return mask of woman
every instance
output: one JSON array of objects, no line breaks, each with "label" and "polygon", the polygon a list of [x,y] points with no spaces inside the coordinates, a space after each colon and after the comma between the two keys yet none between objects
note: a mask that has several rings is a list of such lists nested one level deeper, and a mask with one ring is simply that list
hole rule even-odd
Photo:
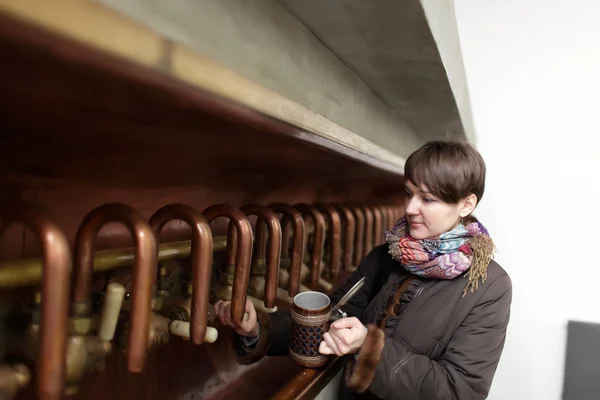
[{"label": "woman", "polygon": [[[322,354],[349,355],[345,373],[345,381],[340,386],[338,399],[369,398],[415,400],[486,399],[503,349],[510,310],[512,288],[509,276],[493,259],[494,245],[486,229],[470,216],[484,194],[486,165],[479,153],[470,144],[450,142],[430,142],[411,154],[405,165],[405,216],[385,235],[387,244],[374,248],[364,259],[348,281],[330,296],[334,303],[361,278],[366,275],[365,285],[344,309],[351,316],[332,323],[319,350]],[[258,314],[248,301],[249,320],[235,331],[241,336],[239,351],[241,363],[253,363],[265,355],[284,355],[288,353],[291,331],[289,313],[280,312],[268,315]],[[229,302],[218,302],[214,308],[222,323],[232,326]]]}]

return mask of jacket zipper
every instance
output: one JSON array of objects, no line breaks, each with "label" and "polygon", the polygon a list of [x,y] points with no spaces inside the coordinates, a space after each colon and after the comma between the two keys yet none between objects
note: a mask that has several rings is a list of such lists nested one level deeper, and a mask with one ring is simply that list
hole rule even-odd
[{"label": "jacket zipper", "polygon": [[412,301],[414,301],[423,291],[427,282],[423,282],[423,284],[418,288]]}]

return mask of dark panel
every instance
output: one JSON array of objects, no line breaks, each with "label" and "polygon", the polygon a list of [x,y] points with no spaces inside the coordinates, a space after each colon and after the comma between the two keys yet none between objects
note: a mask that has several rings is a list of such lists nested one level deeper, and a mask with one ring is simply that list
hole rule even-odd
[{"label": "dark panel", "polygon": [[565,374],[563,396],[563,400],[596,400],[600,398],[600,370],[599,366],[600,356],[600,324],[573,321],[569,321],[568,327],[567,350],[565,368]]}]

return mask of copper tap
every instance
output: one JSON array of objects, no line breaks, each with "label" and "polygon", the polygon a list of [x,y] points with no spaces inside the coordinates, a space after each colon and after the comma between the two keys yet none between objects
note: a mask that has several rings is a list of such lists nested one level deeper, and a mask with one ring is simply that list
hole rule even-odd
[{"label": "copper tap", "polygon": [[356,234],[355,238],[354,259],[354,265],[358,266],[362,260],[365,254],[364,251],[365,237],[365,215],[361,208],[357,206],[349,206],[356,220]]},{"label": "copper tap", "polygon": [[[264,303],[267,308],[273,308],[277,294],[279,269],[282,235],[281,226],[276,214],[272,211],[268,207],[256,204],[250,204],[242,207],[241,209],[247,216],[254,215],[258,216],[255,229],[256,233],[255,237],[256,249],[251,269],[251,274],[258,279],[251,279],[250,283],[254,290],[256,297],[258,297],[264,283]],[[235,237],[234,225],[230,221],[229,228],[229,237]],[[266,235],[268,230],[269,239],[267,244]],[[268,243],[268,258],[266,258],[266,251]],[[264,277],[266,272],[266,280]]]},{"label": "copper tap", "polygon": [[354,241],[356,226],[356,221],[354,216],[348,207],[341,205],[336,205],[342,214],[344,218],[344,236],[343,234],[344,242],[343,265],[344,271],[348,272],[352,270],[352,258],[354,246]]},{"label": "copper tap", "polygon": [[362,210],[365,216],[365,223],[364,246],[364,258],[368,255],[374,246],[373,236],[374,228],[374,215],[372,210],[367,206],[361,206]]},{"label": "copper tap", "polygon": [[329,263],[331,278],[331,282],[336,282],[339,276],[340,268],[341,238],[341,219],[338,211],[333,206],[326,204],[318,204],[316,205],[328,218],[329,237],[330,257]]},{"label": "copper tap", "polygon": [[162,207],[151,216],[149,223],[157,238],[165,225],[171,220],[178,219],[185,221],[190,227],[192,231],[191,248],[192,278],[192,300],[190,321],[191,337],[194,344],[202,344],[207,331],[209,307],[210,286],[212,267],[213,246],[211,229],[205,217],[198,211],[186,205],[180,204],[173,204]]},{"label": "copper tap", "polygon": [[[324,231],[325,221],[321,213],[313,206],[306,204],[298,204],[294,207],[303,214],[304,218],[309,217],[312,219],[314,231],[314,242],[310,268],[311,270],[311,277],[310,284],[315,287],[319,282],[320,276],[320,266],[324,242]],[[306,235],[306,229],[305,231],[305,237]]]},{"label": "copper tap", "polygon": [[74,306],[77,316],[87,317],[91,311],[90,303],[93,263],[93,245],[98,233],[103,226],[109,222],[121,222],[131,231],[135,246],[135,259],[133,279],[132,305],[130,315],[130,328],[128,342],[128,371],[133,372],[142,372],[145,363],[148,340],[148,334],[152,293],[152,288],[156,280],[157,260],[157,247],[156,238],[152,229],[140,213],[125,204],[117,203],[109,203],[98,207],[91,211],[84,219],[78,230],[75,243],[75,253]]},{"label": "copper tap", "polygon": [[26,202],[19,202],[0,206],[0,221],[2,225],[2,232],[10,225],[15,222],[21,222],[38,235],[42,246],[42,263],[43,273],[41,315],[39,342],[37,379],[38,385],[38,394],[41,399],[62,399],[65,376],[65,356],[67,337],[68,304],[70,289],[70,278],[72,267],[71,254],[67,240],[61,228],[36,205]]},{"label": "copper tap", "polygon": [[[282,221],[282,240],[281,257],[280,284],[284,280],[283,275],[283,271],[289,268],[289,286],[288,290],[289,296],[293,297],[298,294],[301,280],[301,273],[302,261],[304,257],[305,239],[305,226],[302,214],[293,207],[287,204],[277,203],[269,206],[274,212],[283,214]],[[292,253],[290,258],[289,249],[290,225],[293,233]]]},{"label": "copper tap", "polygon": [[372,211],[374,216],[373,229],[374,233],[373,234],[373,246],[380,246],[383,242],[383,214],[378,206],[370,206],[371,211]]},{"label": "copper tap", "polygon": [[237,234],[237,246],[233,247],[232,237],[228,237],[228,271],[233,270],[233,286],[231,296],[232,305],[231,306],[233,323],[240,326],[243,321],[247,293],[250,274],[250,264],[252,252],[252,228],[246,217],[242,211],[236,208],[226,204],[218,204],[206,208],[202,213],[209,223],[213,220],[219,217],[227,217],[235,226]]}]

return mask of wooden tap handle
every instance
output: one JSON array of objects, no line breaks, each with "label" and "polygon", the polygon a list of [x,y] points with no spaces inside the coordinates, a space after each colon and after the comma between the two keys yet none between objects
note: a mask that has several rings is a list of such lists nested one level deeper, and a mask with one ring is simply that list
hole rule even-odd
[{"label": "wooden tap handle", "polygon": [[98,332],[98,337],[103,340],[109,342],[113,339],[119,316],[125,293],[125,289],[123,285],[115,282],[108,283],[106,294],[105,301],[101,316],[100,325]]},{"label": "wooden tap handle", "polygon": [[[190,323],[186,321],[172,320],[169,324],[169,333],[186,339],[190,339]],[[204,340],[205,343],[213,343],[217,340],[218,336],[218,332],[215,328],[211,327],[207,327],[207,329]]]}]

